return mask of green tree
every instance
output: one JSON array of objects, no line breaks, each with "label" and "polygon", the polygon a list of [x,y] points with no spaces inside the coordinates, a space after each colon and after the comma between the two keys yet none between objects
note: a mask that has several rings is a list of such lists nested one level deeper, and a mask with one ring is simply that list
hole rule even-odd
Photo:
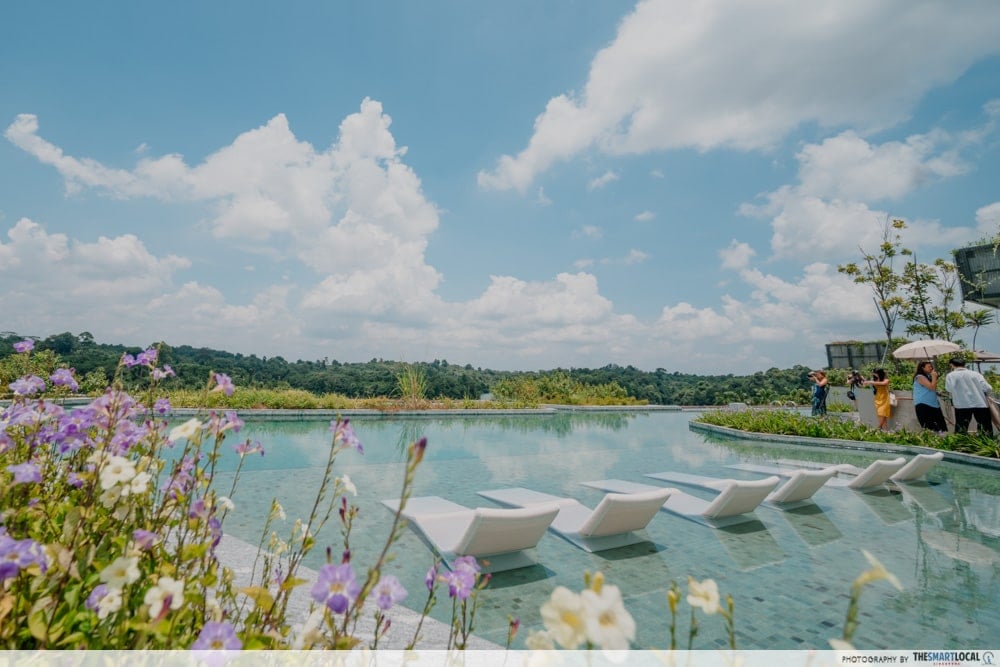
[{"label": "green tree", "polygon": [[887,216],[884,222],[880,223],[881,231],[881,242],[876,252],[870,252],[859,246],[863,260],[859,263],[852,262],[844,265],[838,265],[838,272],[851,276],[855,283],[870,285],[876,309],[883,326],[888,344],[887,350],[892,348],[892,334],[904,300],[900,294],[901,277],[893,268],[894,259],[901,254],[901,244],[899,232],[906,227],[905,222],[898,219],[891,219]]},{"label": "green tree", "polygon": [[900,316],[909,323],[906,329],[907,334],[946,340],[951,340],[958,330],[965,327],[965,314],[962,308],[955,309],[954,305],[957,300],[957,289],[959,278],[956,266],[951,262],[938,258],[931,265],[918,263],[915,256],[907,249],[902,253],[912,256],[913,260],[905,265],[900,280],[900,286],[907,294],[900,311]]},{"label": "green tree", "polygon": [[992,323],[996,322],[996,312],[991,309],[979,309],[965,313],[965,318],[966,326],[973,327],[974,330],[972,340],[972,349],[976,350],[976,341],[979,329]]}]

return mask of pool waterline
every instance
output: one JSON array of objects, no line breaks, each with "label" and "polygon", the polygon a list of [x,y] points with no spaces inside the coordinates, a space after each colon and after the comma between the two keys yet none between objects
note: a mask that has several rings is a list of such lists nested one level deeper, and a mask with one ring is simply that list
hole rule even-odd
[{"label": "pool waterline", "polygon": [[[522,619],[518,648],[529,631],[542,628],[538,608],[557,584],[581,590],[584,571],[603,571],[607,581],[622,588],[626,606],[638,624],[637,648],[663,648],[669,644],[666,591],[672,579],[686,587],[687,577],[716,579],[721,592],[735,597],[737,645],[745,649],[828,649],[827,639],[840,636],[852,581],[868,565],[859,550],[868,549],[904,582],[901,594],[882,582],[867,588],[855,642],[862,648],[958,648],[1000,637],[1000,564],[1000,474],[939,463],[922,498],[899,494],[863,494],[825,487],[816,496],[817,506],[807,513],[758,509],[758,522],[733,531],[712,529],[662,512],[649,524],[647,543],[589,555],[549,532],[534,551],[538,566],[496,574],[483,596],[475,633],[503,644],[509,615]],[[335,474],[348,473],[360,492],[354,501],[361,509],[351,541],[353,561],[359,569],[368,565],[383,542],[391,516],[379,501],[399,495],[406,444],[419,437],[428,437],[428,450],[416,478],[414,495],[439,495],[469,507],[494,505],[476,494],[480,490],[517,486],[573,497],[593,508],[604,494],[579,483],[612,476],[657,485],[642,474],[667,470],[719,476],[755,477],[725,468],[727,463],[824,456],[860,465],[880,455],[758,442],[749,445],[688,430],[691,412],[612,412],[537,415],[352,419],[366,453],[342,452]],[[288,514],[286,533],[296,517],[305,517],[317,487],[330,436],[327,421],[249,422],[239,436],[262,440],[268,455],[248,459],[235,499],[237,511],[226,520],[225,531],[254,544],[275,496]],[[384,571],[396,574],[411,593],[405,605],[419,609],[423,604],[423,579],[433,555],[409,529],[393,550],[398,556]],[[695,648],[723,647],[727,641],[721,618],[702,617]],[[316,568],[324,561],[323,547],[331,545],[336,558],[341,549],[337,524],[329,524],[306,565]],[[434,617],[448,621],[450,600],[440,600]],[[219,486],[228,489],[225,471]]]}]

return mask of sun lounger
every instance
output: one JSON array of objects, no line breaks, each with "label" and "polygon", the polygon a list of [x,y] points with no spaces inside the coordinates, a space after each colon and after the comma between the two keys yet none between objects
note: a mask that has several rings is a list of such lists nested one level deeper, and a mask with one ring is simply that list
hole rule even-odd
[{"label": "sun lounger", "polygon": [[[809,503],[812,496],[834,475],[835,470],[795,470],[789,477],[787,482],[766,497],[764,502],[781,509],[799,506]],[[737,480],[711,477],[671,471],[649,474],[645,476],[672,483],[690,485],[718,492]]]},{"label": "sun lounger", "polygon": [[[750,481],[734,480],[724,488],[719,490],[718,496],[710,502],[674,488],[661,509],[713,527],[722,527],[749,521],[757,521],[756,517],[750,515],[780,482],[779,477],[770,477],[765,479]],[[583,483],[587,486],[616,493],[639,493],[661,488],[617,479],[608,479]]]},{"label": "sun lounger", "polygon": [[637,543],[648,540],[632,531],[644,529],[656,514],[671,493],[670,489],[660,487],[648,492],[632,494],[608,493],[593,511],[574,499],[557,496],[519,487],[481,491],[479,495],[509,507],[532,507],[557,503],[560,511],[548,529],[588,552],[601,551]]},{"label": "sun lounger", "polygon": [[[456,557],[468,555],[487,562],[483,569],[489,573],[537,564],[523,551],[535,547],[561,509],[555,504],[539,505],[522,509],[479,508],[471,509],[437,496],[413,497],[407,501],[403,514],[426,543],[448,563]],[[383,500],[384,505],[395,512],[399,506],[399,499]]]},{"label": "sun lounger", "polygon": [[[937,452],[930,454],[918,454],[911,459],[897,472],[890,477],[891,482],[911,482],[921,478],[938,462],[944,458],[943,452]],[[799,468],[822,468],[831,465],[815,462],[790,459],[778,459],[777,464]],[[835,465],[839,473],[858,476],[864,469],[848,464]]]},{"label": "sun lounger", "polygon": [[[885,484],[891,477],[902,469],[906,462],[904,458],[900,457],[892,460],[876,460],[866,468],[859,471],[857,475],[851,479],[832,478],[827,481],[828,486],[845,487],[861,491],[878,488]],[[797,469],[744,463],[728,465],[730,468],[772,475],[791,477]],[[833,465],[823,469],[827,471],[833,470],[838,473],[850,472],[839,465]]]}]

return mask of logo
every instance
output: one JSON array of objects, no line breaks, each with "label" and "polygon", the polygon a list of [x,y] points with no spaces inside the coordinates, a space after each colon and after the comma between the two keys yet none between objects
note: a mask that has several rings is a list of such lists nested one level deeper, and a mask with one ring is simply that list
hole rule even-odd
[{"label": "logo", "polygon": [[993,651],[985,651],[982,657],[981,665],[991,666],[995,666],[997,665]]}]

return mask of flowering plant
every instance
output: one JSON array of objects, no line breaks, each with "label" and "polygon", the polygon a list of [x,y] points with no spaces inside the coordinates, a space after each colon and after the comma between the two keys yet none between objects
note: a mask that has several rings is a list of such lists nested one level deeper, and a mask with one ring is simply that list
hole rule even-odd
[{"label": "flowering plant", "polygon": [[[78,388],[72,369],[48,367],[47,378],[35,373],[31,341],[16,343],[17,362],[27,373],[7,385],[15,398],[0,414],[0,649],[128,649],[351,648],[362,642],[353,632],[369,598],[375,605],[376,631],[370,645],[375,647],[390,625],[389,612],[407,593],[395,578],[380,572],[402,528],[401,514],[427,442],[423,438],[410,446],[400,504],[381,555],[359,578],[351,561],[349,535],[358,509],[347,502],[347,493],[357,493],[349,478],[332,473],[337,454],[345,449],[364,450],[348,420],[334,421],[326,469],[308,519],[296,521],[286,541],[272,527],[285,514],[276,502],[263,530],[258,556],[249,582],[237,582],[234,572],[220,560],[218,549],[246,456],[264,454],[261,444],[246,440],[234,446],[240,462],[226,495],[212,482],[224,443],[244,426],[237,413],[209,411],[168,430],[169,401],[155,396],[159,383],[174,375],[169,366],[158,366],[156,349],[121,357],[115,385],[85,406],[69,409],[49,398]],[[310,592],[313,604],[306,622],[296,626],[288,616],[290,593],[305,582],[299,575],[300,565],[335,509],[343,526],[344,549],[338,562],[331,551]],[[480,580],[475,562],[456,565],[449,574],[453,597],[464,602]],[[150,385],[142,403],[115,386],[125,373],[148,372]],[[228,376],[213,372],[204,391],[231,394],[234,386]],[[461,626],[453,634],[459,647],[467,638]],[[437,576],[428,584],[432,601]]]}]

